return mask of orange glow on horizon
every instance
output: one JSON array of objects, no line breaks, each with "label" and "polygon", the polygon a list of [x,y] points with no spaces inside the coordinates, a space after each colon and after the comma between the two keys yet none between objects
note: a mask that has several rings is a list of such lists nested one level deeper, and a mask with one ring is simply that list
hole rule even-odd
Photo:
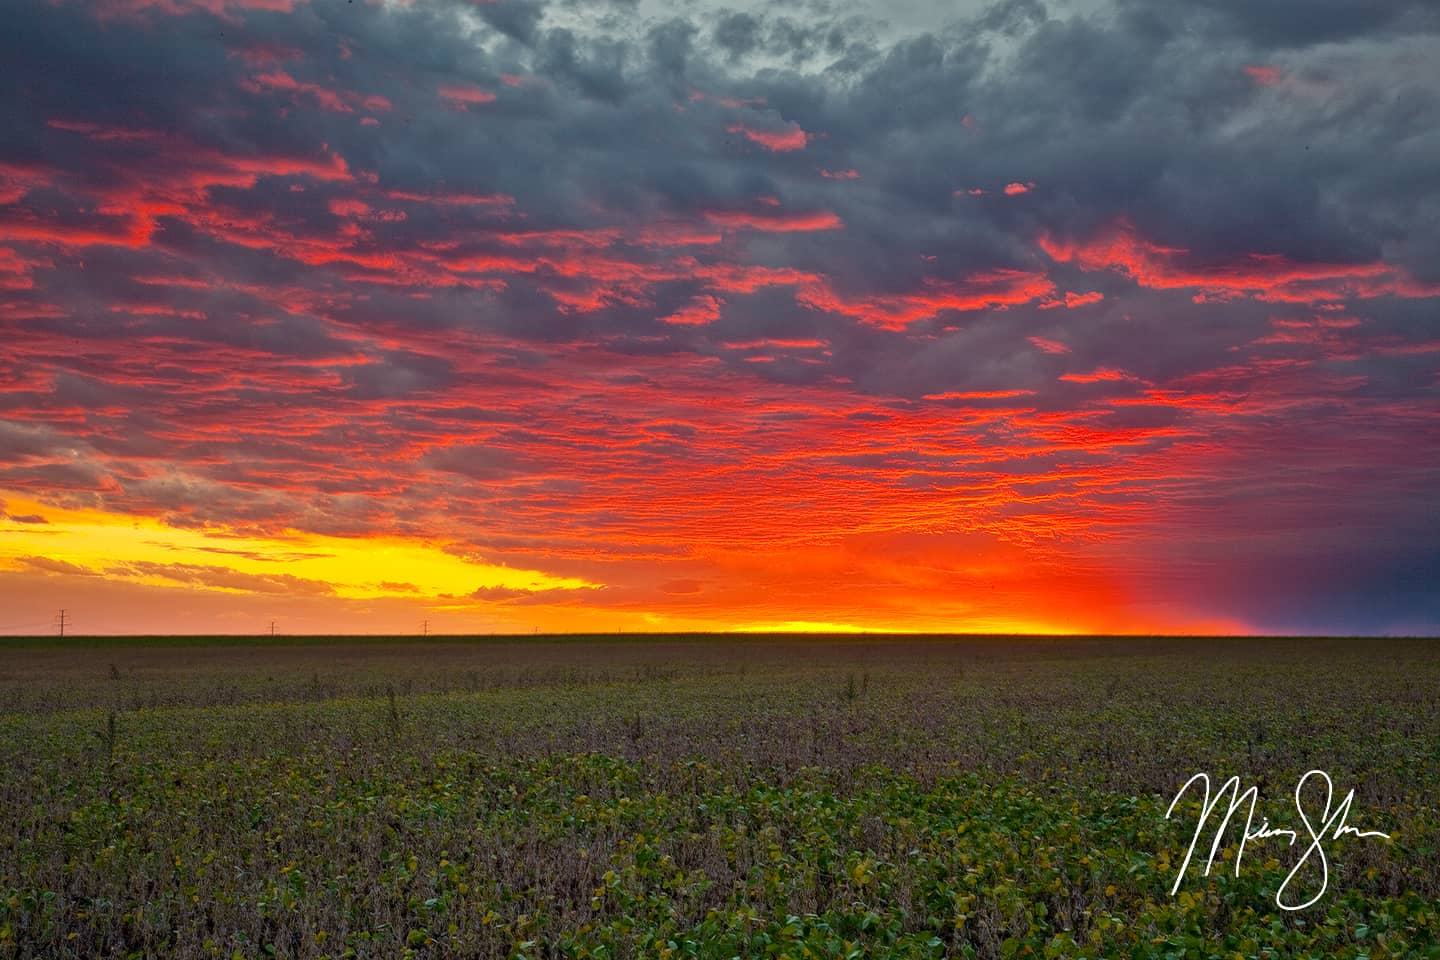
[{"label": "orange glow on horizon", "polygon": [[[858,542],[841,550],[713,555],[707,581],[680,581],[663,591],[647,591],[487,563],[434,541],[387,536],[336,537],[291,530],[263,532],[169,527],[157,520],[54,505],[6,494],[9,523],[0,522],[0,582],[52,592],[85,613],[92,631],[99,633],[111,612],[85,597],[114,597],[127,588],[136,598],[182,597],[232,609],[226,616],[187,632],[235,632],[235,611],[252,608],[287,615],[287,631],[306,633],[382,633],[429,618],[446,632],[610,632],[721,632],[1046,634],[1196,632],[1214,624],[1159,618],[1135,620],[1113,606],[1118,598],[1095,577],[1026,571],[1014,550],[982,558],[957,556],[943,544],[924,546],[900,560],[873,552],[883,541]],[[873,594],[856,593],[855,583],[873,582]],[[995,583],[1007,584],[1006,596],[995,597]],[[702,594],[700,584],[718,580],[719,586]],[[955,589],[946,597],[945,582],[954,578]]]}]

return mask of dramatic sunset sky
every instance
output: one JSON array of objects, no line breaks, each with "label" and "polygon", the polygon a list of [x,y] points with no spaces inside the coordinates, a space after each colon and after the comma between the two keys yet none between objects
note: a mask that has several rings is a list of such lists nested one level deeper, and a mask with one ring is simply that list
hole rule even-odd
[{"label": "dramatic sunset sky", "polygon": [[813,629],[1089,632],[1435,632],[1440,622],[1440,8],[1428,0],[1005,0],[999,3],[842,0],[662,4],[654,0],[18,0],[4,5],[0,111],[0,634],[46,634],[59,607],[83,633],[383,632],[456,632]]}]

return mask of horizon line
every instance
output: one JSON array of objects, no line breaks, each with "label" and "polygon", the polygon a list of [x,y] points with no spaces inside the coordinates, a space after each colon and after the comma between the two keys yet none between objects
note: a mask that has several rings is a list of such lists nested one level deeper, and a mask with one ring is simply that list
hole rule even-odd
[{"label": "horizon line", "polygon": [[1223,640],[1246,639],[1279,640],[1397,639],[1440,640],[1440,633],[1217,633],[1111,632],[1089,633],[937,631],[895,630],[797,631],[784,630],[578,631],[411,633],[89,633],[60,636],[40,634],[0,634],[0,642],[20,640],[65,642],[75,640],[123,641],[128,640],[224,640],[295,641],[318,640],[411,641],[544,640],[621,637],[647,639],[676,638],[758,639],[781,638],[842,640],[860,638],[1077,640],[1116,639],[1206,639]]}]

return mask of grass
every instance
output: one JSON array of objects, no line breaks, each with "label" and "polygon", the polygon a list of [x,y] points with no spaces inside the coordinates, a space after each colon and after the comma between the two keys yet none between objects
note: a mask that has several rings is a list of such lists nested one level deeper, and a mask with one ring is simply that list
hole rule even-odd
[{"label": "grass", "polygon": [[[262,642],[140,640],[6,645],[0,682],[0,835],[15,841],[0,845],[0,956],[31,957],[1080,957],[1440,957],[1440,715],[1434,708],[1440,646],[1424,640],[606,637]],[[1300,853],[1275,840],[1249,842],[1237,878],[1233,848],[1208,879],[1192,868],[1177,898],[1168,894],[1195,822],[1164,819],[1175,790],[1196,771],[1258,783],[1272,824],[1295,825],[1289,795],[1299,774],[1319,766],[1356,794],[1351,824],[1392,833],[1392,843],[1346,838],[1329,844],[1329,892],[1310,910],[1278,910],[1274,891]]]}]

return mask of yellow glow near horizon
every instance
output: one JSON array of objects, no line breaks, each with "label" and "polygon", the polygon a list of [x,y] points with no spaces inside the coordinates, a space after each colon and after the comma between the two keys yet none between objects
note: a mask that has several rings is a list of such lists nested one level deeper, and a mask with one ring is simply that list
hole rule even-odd
[{"label": "yellow glow near horizon", "polygon": [[727,628],[743,633],[905,634],[923,634],[960,632],[987,635],[1071,635],[1083,632],[1072,628],[1063,628],[1040,622],[986,618],[961,621],[949,621],[931,626],[901,625],[859,625],[848,623],[791,620],[774,622],[748,623]]},{"label": "yellow glow near horizon", "polygon": [[857,633],[874,632],[871,628],[849,624],[828,622],[788,620],[768,623],[751,623],[732,627],[736,632],[747,633]]},{"label": "yellow glow near horizon", "polygon": [[96,510],[58,508],[8,494],[2,495],[10,516],[39,515],[47,522],[0,528],[0,565],[10,569],[25,569],[21,557],[34,556],[82,567],[96,573],[150,585],[239,593],[250,592],[243,588],[199,581],[182,582],[126,564],[182,564],[256,576],[284,575],[326,584],[341,598],[409,597],[413,598],[464,597],[479,588],[502,588],[527,591],[594,588],[600,585],[582,579],[471,561],[444,551],[442,543],[393,537],[344,538],[289,530],[275,536],[242,535],[222,528],[198,530],[170,527],[153,518],[118,515]]}]

